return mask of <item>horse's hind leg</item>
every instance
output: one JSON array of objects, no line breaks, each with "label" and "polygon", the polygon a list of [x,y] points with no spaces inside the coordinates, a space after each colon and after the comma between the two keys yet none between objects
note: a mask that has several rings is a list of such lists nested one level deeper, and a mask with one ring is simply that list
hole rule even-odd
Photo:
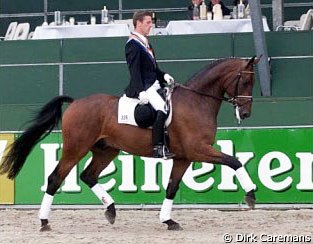
[{"label": "horse's hind leg", "polygon": [[46,192],[44,195],[39,213],[39,217],[41,221],[41,227],[40,231],[47,231],[51,230],[50,226],[48,224],[48,219],[51,208],[51,206],[53,202],[54,195],[62,183],[65,178],[70,172],[72,169],[87,152],[78,157],[74,158],[72,157],[68,158],[65,153],[64,153],[62,158],[57,166],[48,178],[48,184]]},{"label": "horse's hind leg", "polygon": [[96,145],[96,148],[92,149],[93,157],[91,162],[86,169],[82,172],[80,177],[91,189],[107,209],[105,213],[106,218],[110,224],[114,224],[116,216],[114,201],[112,198],[98,182],[98,178],[103,169],[105,169],[109,164],[118,154],[119,150],[112,148],[103,146],[105,147],[102,148]]},{"label": "horse's hind leg", "polygon": [[190,162],[181,160],[174,160],[173,166],[170,177],[168,187],[167,185],[166,194],[166,198],[164,199],[160,213],[160,221],[168,225],[168,230],[182,230],[182,227],[176,222],[171,219],[171,213],[173,202],[173,200],[179,188],[179,185],[184,174],[190,164]]}]

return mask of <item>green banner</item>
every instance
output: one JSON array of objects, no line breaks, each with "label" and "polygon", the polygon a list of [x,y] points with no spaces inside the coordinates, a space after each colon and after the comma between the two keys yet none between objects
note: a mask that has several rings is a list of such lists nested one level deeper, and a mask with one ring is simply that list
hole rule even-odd
[{"label": "green banner", "polygon": [[[292,129],[254,129],[218,130],[215,147],[225,153],[237,157],[244,165],[249,175],[257,187],[257,202],[266,204],[273,203],[313,203],[313,128],[296,128]],[[162,202],[165,196],[165,191],[173,161],[165,161],[151,158],[139,157],[122,152],[100,175],[99,182],[111,195],[118,204],[158,204]],[[232,170],[225,166],[197,162],[192,164],[185,174],[179,190],[175,199],[175,203],[193,204],[197,203],[218,204],[241,203],[244,193]],[[62,152],[62,133],[52,133],[35,147],[17,178],[15,184],[15,204],[40,204],[47,182],[47,178],[57,164]],[[101,204],[100,202],[87,186],[80,180],[79,175],[92,159],[90,153],[73,169],[62,185],[54,199],[54,204]]]}]

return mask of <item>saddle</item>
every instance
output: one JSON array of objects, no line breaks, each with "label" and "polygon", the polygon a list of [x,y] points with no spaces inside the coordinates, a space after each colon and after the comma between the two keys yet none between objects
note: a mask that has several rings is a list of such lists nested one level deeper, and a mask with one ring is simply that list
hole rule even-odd
[{"label": "saddle", "polygon": [[[148,128],[152,126],[155,120],[156,116],[156,112],[153,107],[149,104],[139,105],[139,99],[135,98],[129,98],[125,94],[119,98],[118,107],[118,124],[126,124],[136,126],[143,128]],[[172,119],[171,98],[170,94],[165,96],[161,95],[165,99],[167,108],[167,118],[165,123],[165,127],[168,127],[170,124]],[[166,94],[170,93],[168,90]]]}]

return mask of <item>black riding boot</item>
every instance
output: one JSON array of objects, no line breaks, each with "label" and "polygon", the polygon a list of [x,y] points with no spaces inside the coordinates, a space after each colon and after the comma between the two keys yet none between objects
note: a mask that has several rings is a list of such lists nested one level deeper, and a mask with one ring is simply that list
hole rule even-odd
[{"label": "black riding boot", "polygon": [[165,114],[161,111],[157,111],[157,114],[156,119],[153,125],[152,132],[153,153],[153,158],[161,158],[168,159],[172,158],[176,155],[174,154],[169,152],[168,148],[164,145],[164,126],[166,118],[166,114]]}]

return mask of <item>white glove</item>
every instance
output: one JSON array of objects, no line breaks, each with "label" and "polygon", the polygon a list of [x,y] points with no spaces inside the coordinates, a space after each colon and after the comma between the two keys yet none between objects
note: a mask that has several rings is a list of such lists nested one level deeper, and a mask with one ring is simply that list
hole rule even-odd
[{"label": "white glove", "polygon": [[166,73],[164,76],[164,80],[166,81],[168,85],[173,85],[175,83],[174,78],[170,75]]},{"label": "white glove", "polygon": [[146,91],[143,91],[139,93],[139,97],[138,97],[140,101],[139,100],[139,104],[143,105],[144,104],[148,104],[149,100],[148,95]]}]

